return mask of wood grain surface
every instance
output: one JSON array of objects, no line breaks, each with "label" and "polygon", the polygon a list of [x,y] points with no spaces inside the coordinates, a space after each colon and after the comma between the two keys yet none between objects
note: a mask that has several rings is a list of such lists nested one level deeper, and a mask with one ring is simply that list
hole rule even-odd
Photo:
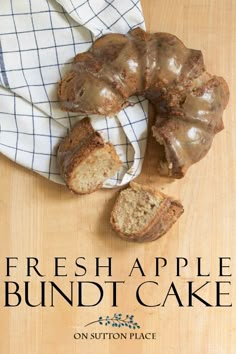
[{"label": "wood grain surface", "polygon": [[[146,302],[163,302],[171,282],[175,282],[185,306],[187,295],[187,281],[193,281],[196,288],[208,281],[212,282],[200,293],[215,305],[216,299],[214,282],[218,280],[231,281],[230,300],[236,299],[235,277],[219,278],[219,257],[231,257],[231,270],[225,268],[225,272],[235,273],[236,235],[236,124],[235,116],[236,108],[236,0],[142,0],[147,29],[152,32],[159,31],[174,33],[189,47],[202,50],[207,68],[212,73],[223,76],[228,82],[231,93],[231,99],[224,116],[225,129],[215,137],[212,149],[206,158],[191,168],[184,179],[171,182],[157,176],[156,146],[153,141],[149,142],[144,168],[138,180],[159,188],[183,201],[185,212],[168,234],[155,242],[147,244],[131,244],[117,238],[109,226],[109,215],[118,191],[102,190],[87,196],[74,196],[65,189],[15,164],[4,157],[0,156],[0,305],[0,354],[102,353],[169,354],[236,354],[236,316],[235,307],[207,307],[195,299],[193,307],[179,307],[174,296],[166,301],[166,306],[152,307],[141,306],[135,299],[135,288],[144,281],[158,281],[159,287],[149,287],[144,296]],[[22,285],[24,281],[31,281],[30,296],[36,304],[40,297],[40,278],[33,274],[30,278],[26,276],[26,257],[38,257],[40,271],[45,274],[44,281],[55,281],[65,292],[69,292],[69,281],[98,281],[104,288],[104,299],[98,306],[89,308],[73,307],[58,297],[55,301],[56,307],[47,306],[31,308],[23,303],[19,307],[4,308],[4,281],[15,281]],[[74,340],[74,333],[102,331],[102,326],[92,325],[85,328],[86,323],[96,320],[99,316],[112,315],[116,312],[133,314],[141,327],[140,332],[156,332],[156,340]],[[104,267],[99,278],[95,273],[95,257],[100,257],[101,263],[105,264],[108,257],[112,257],[112,280],[125,280],[126,284],[118,290],[118,308],[111,307],[112,287],[104,282],[111,280]],[[67,277],[54,278],[53,273],[54,257],[66,257],[66,269],[61,268],[61,272],[67,272]],[[87,276],[74,279],[76,257],[86,257]],[[12,269],[12,277],[6,278],[6,257],[18,257],[17,268]],[[169,262],[162,270],[160,277],[155,277],[155,257],[165,257]],[[186,257],[189,263],[181,272],[181,277],[176,277],[176,257]],[[128,275],[137,256],[145,272],[143,278],[136,268],[131,277]],[[203,271],[211,277],[197,277],[197,266],[196,257],[202,257]],[[86,301],[93,301],[95,295],[92,290],[86,293]],[[221,292],[229,292],[226,283]],[[221,301],[230,302],[227,295]],[[118,329],[108,328],[117,333]],[[47,300],[49,305],[49,290]]]}]

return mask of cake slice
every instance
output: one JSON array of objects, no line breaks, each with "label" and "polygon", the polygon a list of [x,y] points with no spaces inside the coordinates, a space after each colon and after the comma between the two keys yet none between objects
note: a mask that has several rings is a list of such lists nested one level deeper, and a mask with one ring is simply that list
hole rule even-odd
[{"label": "cake slice", "polygon": [[113,208],[110,221],[113,228],[118,234],[121,237],[129,241],[142,242],[153,241],[166,233],[177,220],[184,211],[183,207],[180,202],[160,192],[154,190],[146,186],[131,182],[130,187],[122,191],[121,192]]},{"label": "cake slice", "polygon": [[103,182],[107,179],[115,175],[121,166],[121,163],[113,145],[109,143],[105,143],[102,137],[92,126],[89,118],[87,117],[80,121],[74,126],[69,135],[65,137],[59,146],[57,156],[60,172],[68,188],[75,193],[80,194],[85,194],[90,193],[102,187]]}]

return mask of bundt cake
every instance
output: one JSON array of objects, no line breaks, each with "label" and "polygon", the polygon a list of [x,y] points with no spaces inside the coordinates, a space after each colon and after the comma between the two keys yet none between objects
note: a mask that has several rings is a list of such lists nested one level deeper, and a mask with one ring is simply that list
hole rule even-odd
[{"label": "bundt cake", "polygon": [[146,186],[131,182],[130,187],[124,190],[120,193],[112,211],[110,221],[113,228],[116,233],[125,240],[139,242],[153,241],[166,233],[177,220],[183,212],[183,207],[180,202],[160,192],[153,190]]},{"label": "bundt cake", "polygon": [[129,104],[128,98],[132,95],[143,95],[155,106],[156,120],[152,129],[155,140],[164,147],[165,157],[160,164],[160,174],[177,178],[182,178],[189,166],[203,158],[210,149],[214,135],[223,129],[222,115],[229,98],[229,92],[227,84],[223,78],[211,75],[205,71],[202,53],[198,50],[188,49],[176,36],[165,33],[147,33],[139,28],[135,28],[126,35],[120,34],[108,34],[96,40],[90,50],[76,56],[71,70],[59,84],[58,93],[62,109],[68,111],[92,114],[113,115]]},{"label": "bundt cake", "polygon": [[98,132],[94,130],[88,116],[75,124],[73,128],[60,144],[57,151],[58,164],[60,168],[61,175],[69,189],[76,194],[85,194],[90,193],[102,187],[102,183],[108,178],[114,176],[121,166],[121,162],[112,144],[106,143]]}]

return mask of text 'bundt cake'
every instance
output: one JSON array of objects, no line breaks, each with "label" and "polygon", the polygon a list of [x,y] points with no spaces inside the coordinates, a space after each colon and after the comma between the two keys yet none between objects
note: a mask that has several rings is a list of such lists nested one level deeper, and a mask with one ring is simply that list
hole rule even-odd
[{"label": "text 'bundt cake'", "polygon": [[133,95],[143,95],[155,106],[156,120],[152,130],[156,141],[165,147],[165,159],[160,164],[160,174],[177,178],[183,177],[189,166],[203,158],[210,149],[214,135],[223,129],[222,115],[229,98],[229,92],[227,84],[223,78],[212,75],[206,72],[201,51],[186,48],[182,42],[175,36],[167,33],[148,33],[137,27],[126,35],[120,34],[108,34],[96,40],[90,50],[76,56],[71,70],[60,83],[58,91],[62,109],[68,111],[92,114],[113,115],[129,104],[128,98]]}]

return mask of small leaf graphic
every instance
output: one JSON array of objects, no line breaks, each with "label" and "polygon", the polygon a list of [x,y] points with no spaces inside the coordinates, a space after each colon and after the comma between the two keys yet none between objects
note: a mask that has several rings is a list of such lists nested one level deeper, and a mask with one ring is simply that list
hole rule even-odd
[{"label": "small leaf graphic", "polygon": [[88,326],[92,324],[97,323],[100,325],[104,325],[103,324],[106,326],[111,325],[112,327],[116,327],[120,328],[125,326],[133,329],[141,328],[140,327],[137,322],[134,322],[134,315],[131,315],[127,314],[122,317],[122,315],[123,314],[119,313],[120,314],[114,313],[113,317],[108,316],[110,315],[104,316],[106,317],[99,316],[97,321],[93,321],[89,323],[86,325],[84,326]]}]

